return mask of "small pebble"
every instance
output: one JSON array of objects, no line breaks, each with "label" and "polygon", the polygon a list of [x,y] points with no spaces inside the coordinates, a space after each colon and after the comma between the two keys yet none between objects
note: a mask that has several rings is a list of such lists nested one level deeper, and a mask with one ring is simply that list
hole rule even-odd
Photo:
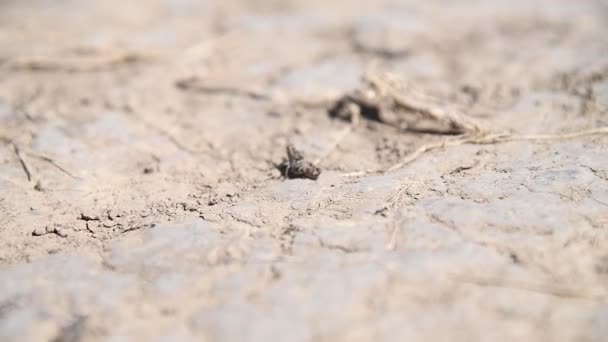
[{"label": "small pebble", "polygon": [[66,230],[60,227],[55,227],[53,231],[53,233],[54,233],[63,238],[66,238],[68,235]]},{"label": "small pebble", "polygon": [[46,227],[36,227],[32,233],[33,236],[41,236],[47,234],[47,230]]}]

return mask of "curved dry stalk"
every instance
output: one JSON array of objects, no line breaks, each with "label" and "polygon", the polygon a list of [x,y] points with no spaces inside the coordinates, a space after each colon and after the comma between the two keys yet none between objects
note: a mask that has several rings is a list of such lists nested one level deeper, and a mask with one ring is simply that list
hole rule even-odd
[{"label": "curved dry stalk", "polygon": [[52,158],[42,154],[36,152],[30,151],[26,153],[31,156],[42,160],[45,161],[64,173],[74,179],[82,179],[78,176],[74,175],[74,173],[68,170],[68,169],[57,162]]},{"label": "curved dry stalk", "polygon": [[313,161],[314,166],[319,164],[333,153],[338,147],[343,140],[353,131],[355,126],[359,123],[359,116],[354,116],[350,124],[342,129],[338,134],[331,144],[320,157]]},{"label": "curved dry stalk", "polygon": [[597,128],[558,134],[540,134],[522,135],[506,133],[489,133],[485,134],[464,136],[454,139],[447,139],[440,142],[425,144],[407,156],[402,160],[386,169],[382,169],[374,171],[363,171],[344,174],[343,177],[351,177],[362,176],[368,174],[377,174],[395,171],[414,161],[427,152],[443,148],[467,144],[475,144],[479,145],[488,144],[496,144],[517,141],[536,141],[559,140],[565,140],[597,135],[608,135],[608,126]]},{"label": "curved dry stalk", "polygon": [[343,140],[352,132],[353,126],[352,124],[345,127],[339,132],[337,136],[328,148],[327,147],[323,154],[313,161],[313,164],[318,166],[321,162],[331,155],[338,147]]},{"label": "curved dry stalk", "polygon": [[386,170],[386,172],[394,171],[416,160],[423,154],[427,152],[446,147],[451,146],[455,146],[460,145],[466,143],[466,140],[462,139],[456,140],[445,140],[438,143],[434,143],[426,144],[422,146],[407,156],[401,161],[393,165]]},{"label": "curved dry stalk", "polygon": [[608,126],[579,131],[559,134],[548,134],[526,135],[513,135],[505,137],[502,139],[513,141],[517,141],[526,140],[530,141],[539,140],[564,140],[577,138],[581,137],[597,135],[608,134]]},{"label": "curved dry stalk", "polygon": [[608,294],[603,288],[578,288],[567,286],[560,286],[553,283],[538,283],[519,280],[511,280],[494,277],[481,277],[470,274],[464,275],[451,275],[450,277],[453,281],[486,287],[493,287],[520,290],[529,291],[557,297],[565,298],[586,299],[604,303],[608,303]]},{"label": "curved dry stalk", "polygon": [[29,167],[27,163],[23,157],[19,148],[16,144],[12,144],[14,152],[18,159],[27,177],[28,181],[32,181],[32,174]]},{"label": "curved dry stalk", "polygon": [[50,164],[67,175],[75,179],[81,179],[81,177],[77,176],[52,158],[48,156],[41,153],[26,149],[24,151],[11,139],[0,134],[0,141],[9,144],[13,147],[13,150],[19,161],[27,177],[28,181],[32,181],[33,175],[29,166],[24,157],[24,154],[44,161]]},{"label": "curved dry stalk", "polygon": [[30,57],[13,60],[7,63],[9,68],[15,70],[31,70],[54,71],[79,72],[89,72],[98,71],[117,66],[137,62],[147,57],[139,53],[129,52],[115,52],[107,54],[101,54],[91,57],[52,58],[50,57]]}]

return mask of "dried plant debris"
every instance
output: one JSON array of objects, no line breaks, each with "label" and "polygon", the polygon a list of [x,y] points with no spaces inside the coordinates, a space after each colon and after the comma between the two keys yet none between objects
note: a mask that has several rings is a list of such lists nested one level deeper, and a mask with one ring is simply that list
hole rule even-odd
[{"label": "dried plant debris", "polygon": [[608,126],[600,127],[586,130],[564,133],[550,134],[535,134],[529,135],[506,132],[495,132],[460,112],[455,106],[443,104],[422,92],[410,83],[399,80],[389,74],[368,73],[365,77],[367,87],[346,95],[339,99],[329,111],[331,117],[351,122],[350,128],[356,125],[360,119],[364,119],[392,126],[401,130],[439,134],[460,135],[454,138],[447,138],[442,141],[425,144],[412,152],[390,167],[377,170],[368,170],[349,173],[344,175],[348,177],[369,174],[389,172],[400,168],[412,162],[427,152],[448,147],[469,144],[495,144],[513,141],[536,141],[572,139],[578,137],[608,134]]},{"label": "dried plant debris", "polygon": [[296,149],[292,144],[288,144],[286,149],[287,157],[281,164],[277,165],[277,167],[285,178],[291,179],[298,178],[305,178],[315,180],[318,178],[321,172],[320,168],[313,163],[305,160],[301,152]]},{"label": "dried plant debris", "polygon": [[352,122],[356,122],[360,118],[375,121],[395,127],[402,130],[440,134],[461,134],[478,133],[482,131],[481,125],[463,114],[456,108],[450,105],[440,104],[438,100],[426,94],[407,82],[398,81],[388,76],[373,74],[368,74],[365,79],[367,84],[365,88],[346,95],[339,99],[329,111],[330,116],[336,118]]},{"label": "dried plant debris", "polygon": [[90,72],[103,71],[126,65],[130,65],[147,59],[151,56],[133,52],[111,51],[89,51],[86,53],[79,53],[74,55],[49,57],[39,56],[20,58],[10,61],[6,64],[10,69],[15,70],[44,71],[65,72]]},{"label": "dried plant debris", "polygon": [[271,100],[270,96],[266,94],[252,90],[223,85],[214,84],[211,82],[207,82],[197,77],[188,77],[190,78],[180,79],[175,82],[175,86],[182,91],[189,91],[211,95],[224,94],[222,95],[240,96],[256,100]]}]

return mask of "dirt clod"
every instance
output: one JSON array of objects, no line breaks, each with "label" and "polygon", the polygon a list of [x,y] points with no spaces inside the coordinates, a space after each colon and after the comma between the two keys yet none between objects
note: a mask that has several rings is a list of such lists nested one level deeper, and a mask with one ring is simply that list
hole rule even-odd
[{"label": "dirt clod", "polygon": [[314,180],[318,178],[321,172],[320,168],[308,161],[304,160],[304,157],[301,152],[296,149],[292,144],[288,144],[286,149],[287,157],[282,163],[276,166],[284,177],[289,179],[300,178],[304,178]]},{"label": "dirt clod", "polygon": [[65,239],[68,235],[66,229],[61,226],[57,224],[50,224],[52,225],[48,225],[45,227],[36,227],[32,233],[33,236],[41,236],[49,234],[55,234]]},{"label": "dirt clod", "polygon": [[34,186],[34,190],[39,191],[39,192],[44,191],[44,187],[43,187],[41,182],[39,179]]},{"label": "dirt clod", "polygon": [[33,230],[32,235],[35,236],[41,236],[47,234],[47,230],[46,227],[37,227]]},{"label": "dirt clod", "polygon": [[87,213],[82,212],[79,217],[79,220],[88,221],[97,221],[100,219],[98,215]]}]

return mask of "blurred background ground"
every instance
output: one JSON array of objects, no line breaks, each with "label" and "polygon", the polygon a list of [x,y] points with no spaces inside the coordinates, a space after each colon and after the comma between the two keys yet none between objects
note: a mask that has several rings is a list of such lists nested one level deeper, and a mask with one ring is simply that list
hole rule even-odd
[{"label": "blurred background ground", "polygon": [[[328,117],[328,104],[362,85],[361,77],[372,64],[401,77],[495,129],[520,134],[561,133],[608,126],[608,5],[601,1],[438,1],[270,1],[66,1],[1,1],[0,7],[0,341],[148,340],[316,340],[602,341],[608,332],[608,137],[598,136],[548,142],[523,141],[492,145],[465,145],[434,151],[393,172],[345,177],[355,171],[389,168],[421,145],[446,138],[432,134],[402,132],[371,121],[357,126],[332,148],[348,124]],[[274,165],[283,159],[287,142],[292,142],[311,160],[321,158],[319,180],[283,180]]]}]

